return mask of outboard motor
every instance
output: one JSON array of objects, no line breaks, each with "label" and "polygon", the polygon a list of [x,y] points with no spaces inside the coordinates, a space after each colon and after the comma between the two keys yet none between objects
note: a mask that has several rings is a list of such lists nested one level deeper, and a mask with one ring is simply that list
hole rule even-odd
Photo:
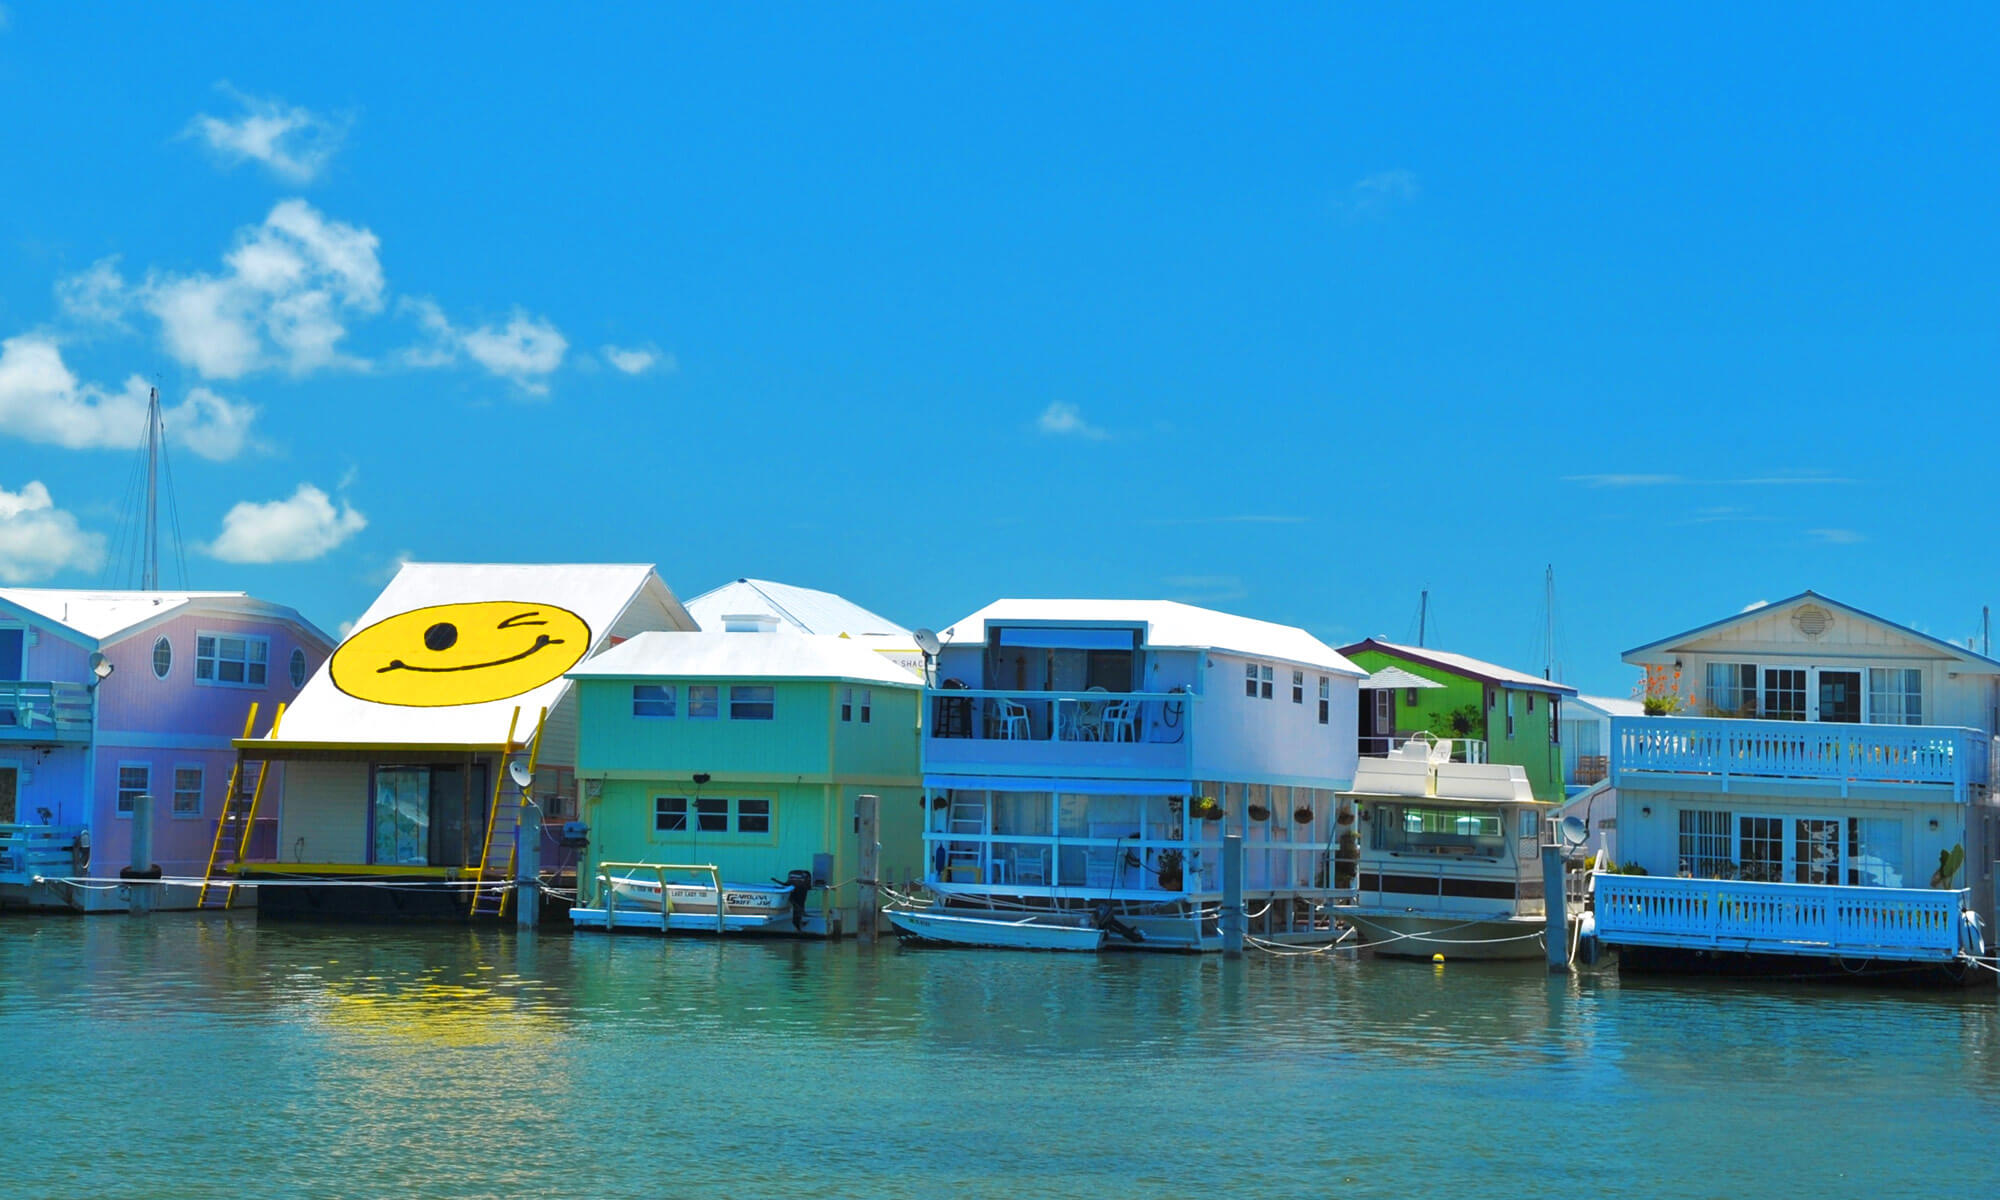
[{"label": "outboard motor", "polygon": [[1132,943],[1140,943],[1146,940],[1142,932],[1126,923],[1113,914],[1111,904],[1107,901],[1097,901],[1092,908],[1093,923],[1099,928],[1119,936]]},{"label": "outboard motor", "polygon": [[813,873],[809,870],[794,869],[789,872],[783,884],[790,889],[790,905],[794,931],[802,931],[808,897],[815,884]]}]

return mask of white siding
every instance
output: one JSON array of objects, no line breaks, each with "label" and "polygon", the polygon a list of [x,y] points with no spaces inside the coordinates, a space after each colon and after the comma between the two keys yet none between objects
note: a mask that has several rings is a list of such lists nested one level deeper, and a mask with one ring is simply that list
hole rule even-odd
[{"label": "white siding", "polygon": [[1342,790],[1351,785],[1357,757],[1357,680],[1351,677],[1331,676],[1332,705],[1327,724],[1318,723],[1318,671],[1306,668],[1303,703],[1292,702],[1292,667],[1282,663],[1257,663],[1273,667],[1273,696],[1270,700],[1245,695],[1245,666],[1253,660],[1213,651],[1208,657],[1195,735],[1195,777],[1255,781],[1303,783]]}]

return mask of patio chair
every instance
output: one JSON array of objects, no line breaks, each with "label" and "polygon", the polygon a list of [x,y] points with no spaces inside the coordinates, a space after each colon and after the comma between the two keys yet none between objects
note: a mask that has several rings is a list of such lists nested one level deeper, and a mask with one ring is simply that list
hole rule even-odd
[{"label": "patio chair", "polygon": [[1007,740],[1026,740],[1031,736],[1028,710],[1024,705],[1009,699],[1002,698],[995,701],[996,718],[998,722],[1000,738]]},{"label": "patio chair", "polygon": [[1099,738],[1104,741],[1125,742],[1136,741],[1135,717],[1133,702],[1126,700],[1112,700],[1105,703],[1100,723]]}]

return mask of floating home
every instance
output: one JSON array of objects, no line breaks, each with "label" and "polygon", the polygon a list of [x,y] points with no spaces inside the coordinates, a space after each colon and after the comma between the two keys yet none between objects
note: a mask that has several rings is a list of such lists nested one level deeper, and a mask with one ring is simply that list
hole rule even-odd
[{"label": "floating home", "polygon": [[1611,770],[1619,859],[1645,874],[1599,874],[1595,880],[1597,937],[1620,951],[1623,968],[1839,975],[1862,970],[1954,969],[1960,954],[1983,945],[1977,914],[1992,911],[1992,862],[2000,820],[1993,793],[1994,713],[2000,706],[2000,662],[1815,593],[1807,592],[1630,650],[1624,661],[1645,668],[1659,715],[1612,718]]},{"label": "floating home", "polygon": [[904,667],[914,678],[922,679],[925,663],[914,632],[835,593],[765,580],[739,578],[687,601],[686,608],[703,631],[762,629],[767,626],[799,633],[848,638]]},{"label": "floating home", "polygon": [[1065,922],[1085,930],[1065,943],[1179,950],[1217,949],[1225,834],[1241,834],[1245,847],[1244,889],[1252,936],[1281,940],[1329,938],[1337,800],[1355,776],[1356,683],[1365,672],[1301,629],[1167,601],[1001,600],[942,631],[924,729],[924,784],[931,804],[925,839],[928,888],[940,899],[923,917],[1037,919],[1042,926],[1006,931],[960,926],[1011,945],[1025,932],[1065,941],[1054,927]]},{"label": "floating home", "polygon": [[805,634],[758,614],[719,614],[720,632],[643,633],[573,669],[581,716],[578,769],[584,788],[583,817],[593,832],[580,877],[581,904],[570,913],[576,927],[693,930],[816,936],[857,928],[862,859],[860,797],[873,795],[880,855],[873,878],[903,884],[921,877],[924,807],[919,762],[920,679],[858,638]]},{"label": "floating home", "polygon": [[516,836],[541,837],[542,863],[559,867],[561,847],[550,832],[575,814],[578,705],[567,673],[591,655],[647,631],[691,630],[695,623],[649,565],[408,564],[404,565],[285,712],[276,730],[236,742],[244,777],[254,779],[269,765],[283,765],[283,776],[257,801],[276,818],[276,854],[217,866],[222,895],[233,881],[276,884],[259,888],[262,915],[453,919],[500,914],[511,894]]},{"label": "floating home", "polygon": [[1456,653],[1371,639],[1341,648],[1340,653],[1377,677],[1390,668],[1433,686],[1368,686],[1358,723],[1362,755],[1381,758],[1419,732],[1450,741],[1460,761],[1522,766],[1536,799],[1560,803],[1565,793],[1564,759],[1560,742],[1562,704],[1576,693],[1576,688]]},{"label": "floating home", "polygon": [[[243,734],[253,705],[267,715],[292,699],[330,651],[333,640],[294,610],[237,592],[0,588],[0,905],[101,911],[126,907],[115,879],[131,863],[133,814],[142,805],[153,806],[153,861],[169,880],[199,877],[207,867],[236,760],[231,739]],[[200,888],[172,882],[158,888],[155,908],[192,907]],[[254,845],[271,854],[273,829],[267,824],[251,831]],[[41,882],[88,876],[113,882],[87,883]]]}]

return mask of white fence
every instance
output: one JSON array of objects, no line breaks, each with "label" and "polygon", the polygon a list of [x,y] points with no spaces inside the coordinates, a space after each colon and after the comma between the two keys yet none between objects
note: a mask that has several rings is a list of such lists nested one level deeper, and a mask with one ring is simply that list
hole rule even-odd
[{"label": "white fence", "polygon": [[1595,878],[1595,910],[1598,936],[1606,945],[1629,945],[1767,953],[1920,960],[1951,960],[1960,950],[1962,914],[1969,894],[1962,890],[1901,889],[1650,877],[1599,873]]},{"label": "white fence", "polygon": [[1949,789],[1953,798],[1963,802],[1990,783],[1993,738],[1977,730],[1963,727],[1866,725],[1716,718],[1644,717],[1613,720],[1613,782],[1624,787],[1630,777],[1667,774],[1718,777],[1725,791],[1734,777],[1836,782],[1844,794],[1850,784],[1894,784]]}]

